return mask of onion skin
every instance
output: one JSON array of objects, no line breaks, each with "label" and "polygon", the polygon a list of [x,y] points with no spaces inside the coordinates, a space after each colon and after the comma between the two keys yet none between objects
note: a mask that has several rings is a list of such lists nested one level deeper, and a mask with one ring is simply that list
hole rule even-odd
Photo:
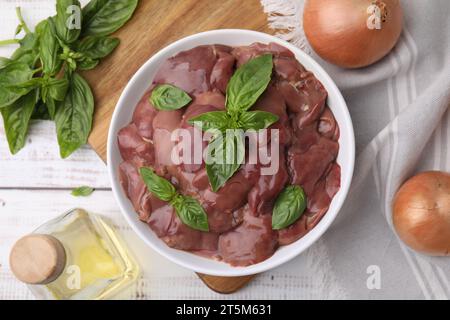
[{"label": "onion skin", "polygon": [[367,22],[370,15],[367,11],[368,7],[377,1],[369,0],[306,0],[303,16],[303,26],[307,39],[316,53],[325,60],[339,66],[347,68],[355,68],[364,67],[374,63],[390,52],[398,40],[402,30],[403,12],[399,0],[381,0],[377,3],[384,3],[387,15],[385,21],[381,23],[381,29],[368,29]]},{"label": "onion skin", "polygon": [[393,205],[393,223],[399,237],[411,248],[422,253],[434,256],[450,256],[450,174],[436,171],[430,171],[419,174],[410,179],[400,188],[395,197]]}]

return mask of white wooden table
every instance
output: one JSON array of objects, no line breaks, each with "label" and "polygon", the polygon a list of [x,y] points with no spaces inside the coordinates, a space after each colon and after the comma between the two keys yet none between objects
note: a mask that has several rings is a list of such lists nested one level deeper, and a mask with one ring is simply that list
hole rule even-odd
[{"label": "white wooden table", "polygon": [[[11,246],[20,237],[30,232],[46,221],[57,216],[74,207],[81,207],[109,218],[124,237],[129,244],[142,267],[142,275],[134,286],[122,294],[117,298],[148,299],[310,299],[345,298],[345,292],[333,275],[332,268],[328,262],[325,248],[320,241],[299,257],[281,267],[258,276],[250,285],[237,293],[225,296],[210,291],[193,273],[170,262],[145,245],[132,231],[123,219],[112,195],[105,165],[91,148],[87,146],[78,151],[66,160],[60,160],[55,134],[54,124],[45,120],[32,123],[25,148],[15,156],[11,156],[8,149],[2,123],[0,126],[0,299],[32,299],[26,287],[15,279],[9,270],[8,257]],[[42,19],[54,12],[54,1],[12,1],[0,0],[0,39],[11,38],[17,25],[14,11],[16,5],[22,5],[24,18],[32,26]],[[88,185],[97,189],[90,197],[78,198],[70,195],[71,189],[83,185]],[[9,56],[15,47],[0,48],[0,56]]]},{"label": "white wooden table", "polygon": [[[282,267],[258,276],[249,286],[233,295],[219,295],[206,288],[193,272],[177,266],[164,258],[145,245],[132,231],[122,217],[114,199],[110,188],[105,165],[89,147],[84,147],[67,160],[59,159],[53,124],[44,120],[32,124],[27,145],[16,157],[9,154],[2,124],[0,128],[0,299],[27,299],[32,298],[25,285],[15,280],[9,269],[8,256],[12,244],[20,237],[30,232],[42,223],[74,207],[81,207],[108,217],[130,245],[142,268],[143,272],[136,285],[118,297],[122,298],[143,299],[250,299],[293,298],[303,299],[344,298],[345,296],[332,275],[331,268],[327,263],[320,241],[300,257]],[[70,195],[71,189],[81,185],[89,185],[97,189],[90,197],[78,198]],[[296,273],[307,276],[292,276]]]}]

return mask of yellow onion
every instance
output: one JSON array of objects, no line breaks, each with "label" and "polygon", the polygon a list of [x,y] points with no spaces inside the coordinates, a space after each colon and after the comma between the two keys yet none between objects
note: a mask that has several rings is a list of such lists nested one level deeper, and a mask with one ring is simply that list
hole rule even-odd
[{"label": "yellow onion", "polygon": [[306,0],[303,16],[303,25],[306,37],[316,53],[324,59],[341,67],[354,68],[367,66],[381,59],[394,47],[401,33],[403,16],[400,0]]},{"label": "yellow onion", "polygon": [[395,197],[393,205],[393,223],[399,237],[410,247],[415,250],[429,255],[440,256],[446,256],[450,255],[450,174],[445,172],[429,171],[417,175],[408,180],[399,190]]}]

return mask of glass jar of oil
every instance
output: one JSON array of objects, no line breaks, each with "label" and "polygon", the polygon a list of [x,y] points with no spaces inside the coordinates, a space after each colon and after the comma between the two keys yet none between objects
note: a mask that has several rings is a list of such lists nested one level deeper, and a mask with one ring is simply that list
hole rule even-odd
[{"label": "glass jar of oil", "polygon": [[30,234],[17,241],[11,252],[10,259],[11,269],[18,279],[28,284],[31,291],[39,299],[105,299],[110,298],[136,280],[139,273],[139,268],[123,241],[112,227],[100,216],[89,213],[82,209],[75,209],[43,225]]}]

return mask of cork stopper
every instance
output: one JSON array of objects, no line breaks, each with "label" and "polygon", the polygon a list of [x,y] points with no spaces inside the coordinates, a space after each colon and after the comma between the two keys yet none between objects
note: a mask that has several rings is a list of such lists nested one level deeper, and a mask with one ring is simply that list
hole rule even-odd
[{"label": "cork stopper", "polygon": [[18,240],[13,247],[10,254],[10,267],[14,275],[21,281],[28,284],[47,284],[57,279],[64,269],[66,262],[66,255],[64,247],[59,240],[52,236],[39,234],[30,234]]}]

